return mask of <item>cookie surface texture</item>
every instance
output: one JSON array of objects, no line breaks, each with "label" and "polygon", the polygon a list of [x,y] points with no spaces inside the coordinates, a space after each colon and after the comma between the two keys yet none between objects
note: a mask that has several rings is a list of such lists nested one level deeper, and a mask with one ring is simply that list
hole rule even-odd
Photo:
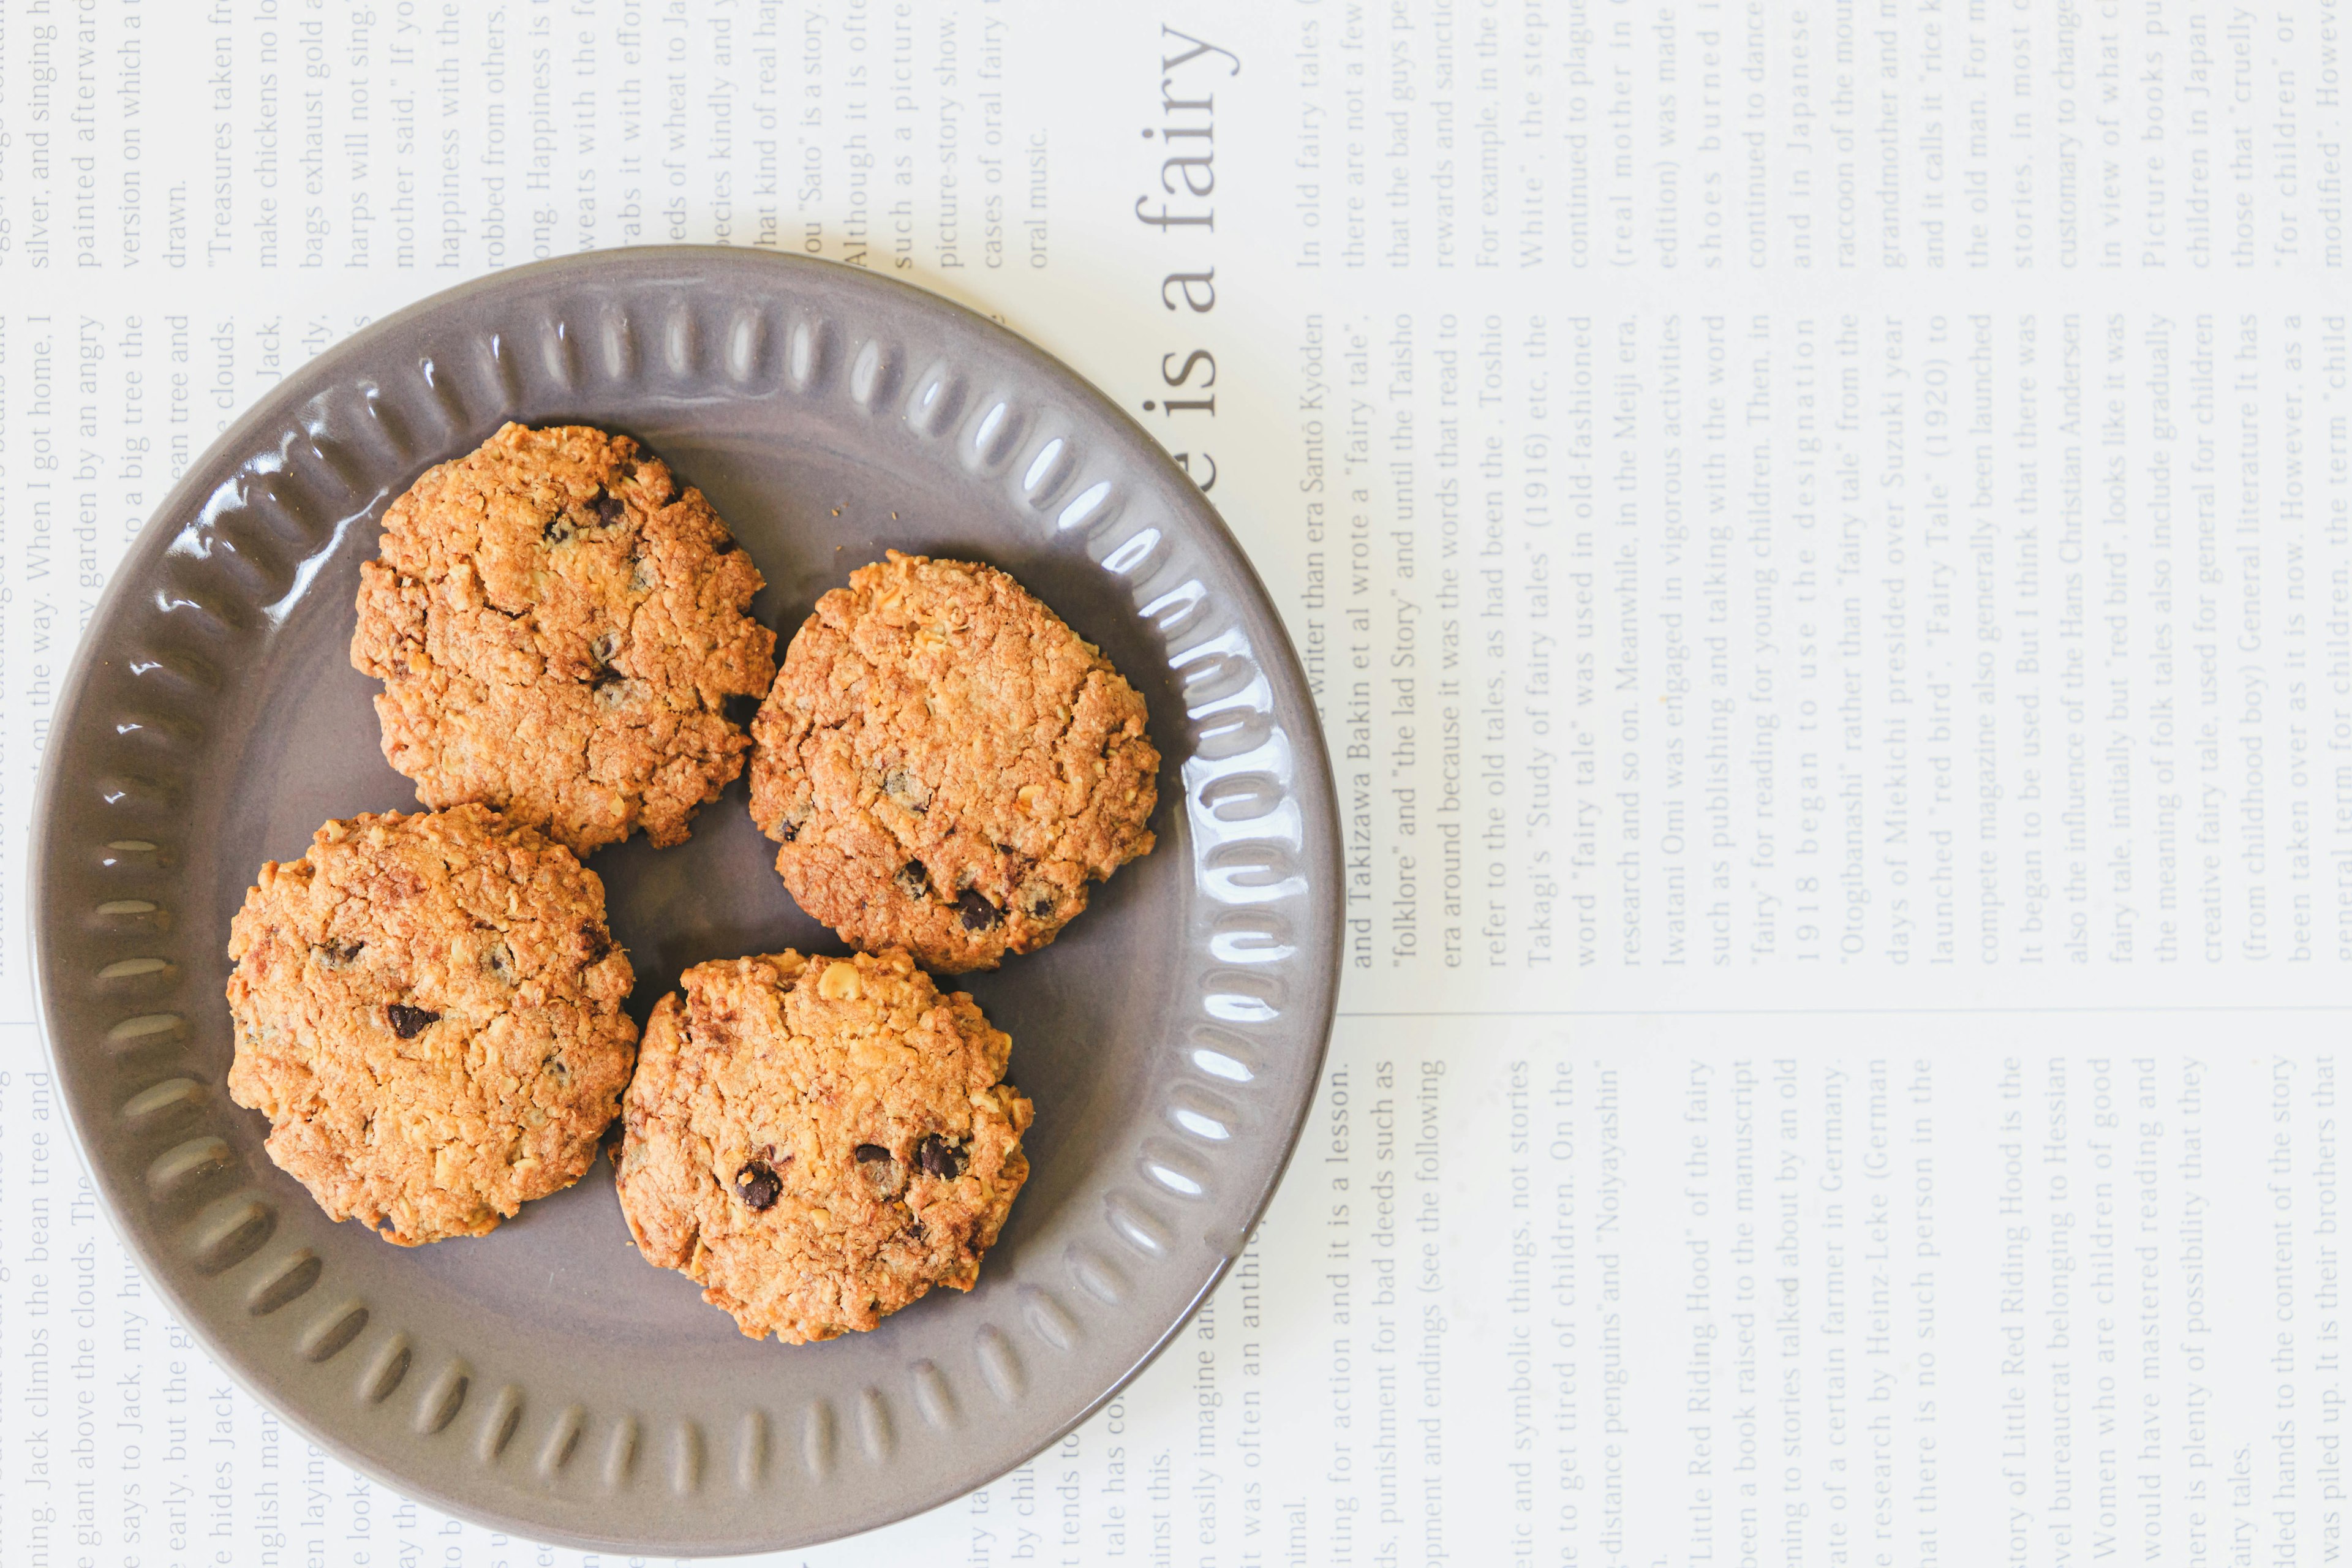
[{"label": "cookie surface texture", "polygon": [[621,1005],[634,982],[630,963],[608,936],[602,882],[565,848],[477,805],[434,814],[364,816],[325,825],[301,859],[265,865],[231,926],[228,1001],[236,1036],[228,1085],[235,1102],[269,1116],[268,1154],[338,1220],[355,1217],[402,1246],[487,1233],[529,1201],[570,1186],[591,1164],[632,1071],[637,1028]]},{"label": "cookie surface texture", "polygon": [[385,757],[431,807],[486,803],[583,854],[643,828],[657,847],[683,842],[692,816],[740,772],[749,740],[724,712],[728,696],[761,696],[773,675],[774,636],[746,613],[763,579],[698,489],[680,487],[664,464],[643,454],[632,439],[583,426],[530,429],[509,423],[470,455],[433,468],[385,510],[378,560],[363,564],[351,662],[385,685],[375,700]]},{"label": "cookie surface texture", "polygon": [[776,866],[800,907],[859,949],[904,946],[927,968],[948,973],[996,967],[1004,953],[1039,949],[1086,907],[1088,885],[1150,849],[1159,753],[1147,735],[1143,699],[1098,652],[1005,574],[982,565],[890,553],[824,596],[791,644],[773,688],[754,721],[751,806],[755,823],[781,846]]},{"label": "cookie surface texture", "polygon": [[1003,1080],[1012,1044],[962,992],[942,994],[903,951],[833,959],[784,952],[692,967],[654,1009],[625,1104],[616,1184],[632,1233],[647,1261],[688,1274],[748,1336],[801,1343],[867,1329],[939,1285],[970,1290],[1029,1170],[1020,1142],[1032,1119],[1032,1103]]}]

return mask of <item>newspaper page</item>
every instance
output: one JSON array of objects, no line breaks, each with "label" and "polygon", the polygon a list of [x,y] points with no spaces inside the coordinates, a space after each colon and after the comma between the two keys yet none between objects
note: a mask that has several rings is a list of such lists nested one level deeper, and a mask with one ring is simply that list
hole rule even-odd
[{"label": "newspaper page", "polygon": [[47,1076],[27,990],[21,856],[58,681],[110,570],[173,479],[243,406],[368,319],[494,269],[594,247],[693,241],[763,247],[891,272],[998,318],[1076,365],[1178,453],[1244,542],[1281,606],[1320,704],[1346,834],[1346,979],[1326,1078],[1289,1175],[1244,1259],[1184,1335],[1092,1423],[981,1492],[871,1537],[771,1561],[1192,1564],[2333,1562],[2343,1548],[2347,1488],[2337,1050],[2352,991],[2352,361],[2345,278],[2343,5],[2167,0],[1640,5],[1530,0],[1318,0],[1118,7],[990,0],[15,0],[0,13],[0,1516],[9,1564],[609,1563],[453,1521],[351,1474],[234,1389],[162,1307],[95,1207]]}]

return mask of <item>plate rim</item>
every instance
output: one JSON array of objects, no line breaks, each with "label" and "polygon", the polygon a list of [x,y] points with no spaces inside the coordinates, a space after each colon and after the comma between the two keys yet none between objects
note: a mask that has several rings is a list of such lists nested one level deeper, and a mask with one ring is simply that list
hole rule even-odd
[{"label": "plate rim", "polygon": [[128,565],[173,520],[201,510],[203,477],[222,449],[249,447],[256,433],[285,420],[278,405],[319,371],[356,357],[448,302],[510,289],[512,280],[667,260],[698,270],[713,263],[855,280],[918,310],[960,319],[1012,354],[1031,360],[1070,394],[1126,426],[1150,466],[1198,499],[1198,512],[1265,614],[1276,641],[1258,655],[1262,669],[1303,721],[1284,730],[1301,754],[1296,790],[1318,795],[1333,831],[1311,886],[1328,921],[1322,953],[1307,955],[1324,995],[1304,1020],[1313,1045],[1306,1090],[1266,1180],[1247,1203],[1247,1217],[1231,1248],[1220,1248],[1205,1279],[1162,1332],[1097,1395],[1024,1454],[973,1486],[912,1494],[912,1504],[851,1535],[709,1543],[546,1530],[395,1473],[280,1398],[215,1334],[205,1312],[193,1310],[172,1270],[157,1267],[98,1173],[78,1100],[62,1092],[58,1020],[47,973],[52,958],[50,844],[65,780],[45,755],[27,820],[28,968],[36,1026],[69,1143],[116,1239],[214,1365],[275,1417],[372,1483],[483,1528],[572,1549],[704,1557],[804,1549],[873,1533],[933,1510],[1034,1461],[1125,1392],[1187,1329],[1251,1245],[1304,1140],[1328,1061],[1345,967],[1345,863],[1328,742],[1288,627],[1253,559],[1218,510],[1133,416],[1060,357],[994,318],[914,282],[845,263],[780,251],[714,244],[656,244],[577,252],[493,271],[424,295],[343,336],[260,395],[199,452],[153,508],[108,577],[58,689],[53,734],[68,731],[103,657],[93,636],[136,591]]}]

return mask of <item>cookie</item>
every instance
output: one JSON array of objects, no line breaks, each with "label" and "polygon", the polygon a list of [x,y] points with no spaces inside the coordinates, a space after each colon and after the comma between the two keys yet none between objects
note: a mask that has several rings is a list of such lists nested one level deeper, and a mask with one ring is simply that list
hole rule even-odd
[{"label": "cookie", "polygon": [[996,967],[1003,954],[1042,948],[1087,905],[1087,883],[1150,851],[1159,753],[1146,733],[1144,700],[1101,655],[1007,574],[984,565],[890,553],[824,596],[792,642],[775,682],[753,722],[751,808],[756,824],[781,845],[776,866],[800,907],[857,948],[907,947],[926,968],[948,973]]},{"label": "cookie", "polygon": [[566,1188],[589,1167],[630,1075],[637,1030],[621,1005],[634,984],[630,963],[608,935],[601,879],[542,835],[476,805],[434,814],[363,816],[323,826],[300,860],[266,864],[232,923],[227,997],[236,1034],[228,1086],[233,1100],[270,1118],[267,1152],[337,1220],[356,1217],[400,1246],[487,1233],[527,1201]]},{"label": "cookie", "polygon": [[749,740],[724,711],[727,697],[762,695],[773,675],[774,636],[745,613],[763,579],[698,490],[685,487],[630,438],[580,426],[532,430],[509,423],[474,453],[431,469],[386,510],[378,560],[363,565],[351,662],[385,685],[375,700],[384,755],[431,807],[488,803],[583,855],[642,827],[657,847],[684,841],[691,816],[740,772]]},{"label": "cookie", "polygon": [[1003,1081],[1011,1043],[963,993],[942,995],[904,951],[828,959],[791,952],[698,964],[654,1009],[625,1102],[616,1187],[634,1237],[649,1262],[689,1275],[748,1336],[802,1343],[868,1329],[939,1285],[970,1290],[1029,1170],[1019,1140],[1032,1121],[1032,1103]]}]

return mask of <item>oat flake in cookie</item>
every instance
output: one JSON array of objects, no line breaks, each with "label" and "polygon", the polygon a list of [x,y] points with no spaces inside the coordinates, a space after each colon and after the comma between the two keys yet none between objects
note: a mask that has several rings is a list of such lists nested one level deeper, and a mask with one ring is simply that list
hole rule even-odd
[{"label": "oat flake in cookie", "polygon": [[683,487],[630,438],[580,426],[532,430],[509,423],[469,456],[435,467],[386,510],[378,560],[363,565],[351,661],[385,686],[375,700],[385,756],[430,806],[488,803],[583,855],[641,826],[656,846],[683,842],[692,816],[740,771],[748,740],[723,710],[726,698],[763,694],[773,673],[773,635],[746,614],[763,579],[698,489]]},{"label": "oat flake in cookie", "polygon": [[1159,753],[1146,733],[1143,699],[1093,647],[1007,575],[988,566],[890,553],[822,598],[793,640],[755,721],[751,806],[757,825],[781,845],[776,866],[800,907],[858,948],[907,947],[925,967],[949,973],[996,967],[1003,954],[1042,948],[1086,906],[1087,883],[1150,851]]},{"label": "oat flake in cookie", "polygon": [[231,927],[228,998],[236,1037],[228,1086],[235,1102],[269,1116],[268,1154],[338,1220],[355,1217],[401,1246],[487,1233],[527,1201],[566,1188],[589,1167],[630,1075],[637,1030],[621,1004],[634,984],[630,963],[608,936],[602,882],[562,847],[478,805],[434,814],[362,816],[325,825],[301,859],[265,865]]},{"label": "oat flake in cookie", "polygon": [[903,951],[833,959],[785,953],[698,964],[655,1007],[625,1102],[617,1188],[632,1232],[649,1262],[688,1274],[748,1336],[801,1343],[866,1330],[938,1285],[970,1290],[1029,1170],[1019,1140],[1032,1121],[1032,1103],[1003,1081],[1012,1044],[963,993],[942,994]]}]

